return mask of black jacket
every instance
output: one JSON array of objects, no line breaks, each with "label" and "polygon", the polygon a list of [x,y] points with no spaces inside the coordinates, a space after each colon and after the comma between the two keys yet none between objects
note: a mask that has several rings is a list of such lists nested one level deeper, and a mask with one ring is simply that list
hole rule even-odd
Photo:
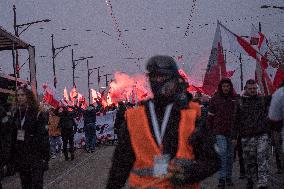
[{"label": "black jacket", "polygon": [[61,129],[61,134],[64,135],[71,135],[75,133],[77,129],[77,126],[74,119],[76,115],[74,111],[70,112],[66,110],[64,110],[64,111],[60,113],[56,113],[56,115],[58,115],[60,117],[59,126]]},{"label": "black jacket", "polygon": [[[47,127],[48,121],[48,114],[41,112],[39,113],[32,110],[28,109],[26,114],[26,118],[24,124],[22,128],[25,132],[25,137],[24,141],[17,140],[17,130],[21,128],[21,120],[19,111],[16,112],[13,119],[13,123],[15,126],[14,134],[14,138],[15,144],[13,152],[13,159],[15,162],[17,167],[19,168],[31,165],[38,162],[42,162],[43,160],[48,161],[49,159],[49,140]],[[24,115],[23,111],[20,115]]]},{"label": "black jacket", "polygon": [[1,105],[0,108],[0,167],[8,162],[11,157],[12,148],[13,140],[13,126],[10,124],[9,124],[11,121],[7,115],[6,117],[6,113],[3,107]]},{"label": "black jacket", "polygon": [[[219,168],[220,162],[218,155],[215,151],[213,146],[215,142],[214,137],[209,134],[206,128],[202,127],[200,128],[196,128],[196,132],[188,142],[192,143],[196,160],[191,166],[185,169],[186,172],[187,184],[190,184],[198,182],[202,180],[216,172]],[[112,167],[110,171],[107,185],[107,189],[115,189],[122,188],[125,184],[133,165],[135,161],[135,155],[132,148],[129,133],[127,127],[125,120],[121,126],[119,139],[117,148],[115,150],[114,155],[112,161],[113,162]],[[166,154],[170,154],[171,158],[174,158],[176,154],[178,145],[178,129],[180,117],[180,110],[176,110],[175,105],[172,110],[171,115],[169,119],[168,126],[165,133],[163,141],[164,153]],[[159,124],[161,124],[165,108],[157,107],[156,112]],[[146,102],[146,111],[151,131],[154,137],[153,128],[150,119],[150,114],[148,108],[148,102]]]},{"label": "black jacket", "polygon": [[236,109],[236,113],[235,122],[232,133],[234,139],[236,139],[238,136],[243,137],[251,137],[269,133],[268,118],[268,114],[269,98],[258,96],[242,96],[238,101]]}]

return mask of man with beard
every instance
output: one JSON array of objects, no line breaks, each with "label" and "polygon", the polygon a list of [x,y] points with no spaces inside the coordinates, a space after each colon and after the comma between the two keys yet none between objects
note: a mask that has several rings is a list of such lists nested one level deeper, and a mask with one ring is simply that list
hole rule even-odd
[{"label": "man with beard", "polygon": [[178,72],[178,68],[173,58],[168,56],[153,56],[148,62],[146,67],[154,98],[141,103],[137,108],[128,109],[125,114],[125,121],[121,125],[118,145],[114,153],[112,167],[110,171],[107,185],[107,189],[115,189],[122,188],[128,179],[128,185],[132,188],[174,188],[178,187],[183,188],[200,188],[199,182],[212,174],[218,170],[220,161],[214,147],[214,137],[210,136],[206,129],[199,128],[195,128],[195,122],[200,111],[194,103],[188,101],[186,91],[188,85]]},{"label": "man with beard", "polygon": [[236,120],[233,131],[233,138],[235,143],[238,136],[241,138],[246,174],[248,180],[247,185],[247,189],[253,189],[254,182],[258,181],[257,182],[257,186],[262,189],[267,188],[268,182],[268,151],[269,153],[268,144],[268,138],[269,128],[267,123],[268,121],[268,107],[264,97],[258,96],[257,93],[257,85],[255,80],[250,79],[246,83],[244,96],[242,96],[240,100],[236,109]]},{"label": "man with beard", "polygon": [[233,154],[233,148],[231,142],[231,131],[233,124],[234,119],[235,101],[235,96],[233,90],[233,85],[230,79],[225,78],[220,81],[218,86],[218,90],[211,99],[209,103],[208,112],[207,123],[206,123],[211,132],[216,135],[217,145],[220,151],[218,151],[221,161],[221,167],[219,171],[219,179],[218,188],[225,188],[225,184],[229,185],[229,186],[233,185],[232,178]]}]

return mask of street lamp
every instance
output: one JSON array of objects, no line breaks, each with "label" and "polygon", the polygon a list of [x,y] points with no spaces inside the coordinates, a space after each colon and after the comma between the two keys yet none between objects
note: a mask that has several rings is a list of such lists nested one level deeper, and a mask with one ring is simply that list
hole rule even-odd
[{"label": "street lamp", "polygon": [[74,50],[72,49],[71,53],[72,51],[72,74],[73,86],[75,86],[75,71],[76,67],[80,61],[93,58],[93,56],[84,57],[80,57],[80,58],[74,60]]},{"label": "street lamp", "polygon": [[53,34],[51,35],[52,41],[52,52],[53,68],[54,83],[54,87],[56,88],[57,80],[56,76],[55,61],[56,56],[66,48],[70,47],[71,46],[76,46],[79,44],[75,44],[71,45],[71,44],[55,48],[54,45],[54,36]]},{"label": "street lamp", "polygon": [[89,99],[89,105],[90,103],[90,83],[91,85],[90,80],[90,78],[91,74],[95,71],[93,70],[97,70],[98,72],[98,89],[100,86],[99,87],[100,81],[100,76],[101,78],[100,73],[100,68],[104,67],[106,66],[100,66],[93,68],[89,68],[88,60],[87,59],[87,63],[88,77],[88,93],[89,97],[88,95]]},{"label": "street lamp", "polygon": [[[14,21],[14,31],[16,36],[18,37],[32,25],[35,24],[45,22],[49,22],[52,20],[48,19],[39,20],[32,22],[30,22],[22,24],[17,24],[16,13],[16,7],[17,6],[13,5]],[[16,68],[20,67],[19,66],[18,54],[18,50],[16,48]],[[15,77],[20,77],[19,70],[16,69],[16,72],[17,76]],[[19,28],[23,28],[23,29],[19,34]]]}]

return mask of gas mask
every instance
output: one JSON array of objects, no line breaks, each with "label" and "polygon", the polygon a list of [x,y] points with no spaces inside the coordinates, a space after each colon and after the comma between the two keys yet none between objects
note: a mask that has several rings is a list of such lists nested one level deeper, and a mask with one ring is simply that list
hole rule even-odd
[{"label": "gas mask", "polygon": [[188,99],[186,94],[186,90],[188,85],[184,80],[178,77],[171,77],[162,81],[158,81],[150,78],[150,82],[153,94],[154,94],[155,99],[161,103],[162,104],[168,104],[173,102],[177,104],[178,106],[179,107],[184,108],[188,103]]}]

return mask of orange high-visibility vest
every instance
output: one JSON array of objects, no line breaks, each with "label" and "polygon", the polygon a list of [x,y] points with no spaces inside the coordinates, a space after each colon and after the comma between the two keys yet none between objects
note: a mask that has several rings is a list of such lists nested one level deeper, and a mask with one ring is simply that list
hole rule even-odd
[{"label": "orange high-visibility vest", "polygon": [[[154,177],[146,170],[153,170],[154,155],[162,155],[158,145],[155,141],[154,137],[151,132],[148,121],[147,116],[145,109],[145,106],[140,106],[133,109],[127,109],[126,114],[127,126],[129,131],[131,142],[132,147],[135,154],[135,161],[129,177],[128,182],[129,186],[133,188],[140,188],[147,184],[152,182],[158,179]],[[197,114],[196,110],[192,109],[181,110],[181,116],[179,124],[179,136],[178,147],[177,152],[175,158],[179,159],[192,160],[194,159],[193,148],[188,142],[191,135],[193,134],[195,127],[196,114]],[[165,179],[164,181],[157,183],[149,188],[166,189],[170,189],[174,188],[170,182]],[[186,189],[198,189],[200,188],[198,183],[184,187],[182,188]]]}]

